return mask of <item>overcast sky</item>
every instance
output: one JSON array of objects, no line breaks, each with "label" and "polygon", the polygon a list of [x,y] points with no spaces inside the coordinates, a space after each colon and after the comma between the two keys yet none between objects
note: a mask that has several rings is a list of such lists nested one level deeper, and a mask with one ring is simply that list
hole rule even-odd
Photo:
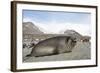
[{"label": "overcast sky", "polygon": [[57,33],[62,32],[66,30],[74,30],[80,33],[80,34],[87,35],[91,35],[91,14],[89,13],[84,13],[70,12],[63,12],[57,11],[59,12],[53,11],[42,11],[28,10],[23,10],[23,22],[32,22],[37,26],[38,26],[46,32],[44,33]]}]

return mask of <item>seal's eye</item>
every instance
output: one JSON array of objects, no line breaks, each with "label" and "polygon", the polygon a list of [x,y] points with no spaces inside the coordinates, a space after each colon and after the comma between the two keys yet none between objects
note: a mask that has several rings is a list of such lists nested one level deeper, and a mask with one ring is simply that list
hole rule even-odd
[{"label": "seal's eye", "polygon": [[75,39],[74,37],[73,42],[77,42],[76,37]]},{"label": "seal's eye", "polygon": [[74,40],[73,42],[75,43],[78,42]]}]

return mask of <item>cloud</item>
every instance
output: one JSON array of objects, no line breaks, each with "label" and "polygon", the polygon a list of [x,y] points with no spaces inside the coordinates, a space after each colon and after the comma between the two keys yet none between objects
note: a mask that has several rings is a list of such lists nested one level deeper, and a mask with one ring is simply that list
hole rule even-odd
[{"label": "cloud", "polygon": [[61,23],[56,21],[44,22],[46,23],[41,22],[37,22],[32,20],[33,19],[28,18],[24,18],[23,21],[24,22],[32,22],[37,26],[41,29],[39,30],[43,30],[43,32],[47,33],[51,34],[49,33],[54,33],[58,34],[59,33],[63,33],[63,31],[68,30],[74,30],[83,35],[91,35],[91,26],[88,24],[79,24],[67,23],[65,22]]}]

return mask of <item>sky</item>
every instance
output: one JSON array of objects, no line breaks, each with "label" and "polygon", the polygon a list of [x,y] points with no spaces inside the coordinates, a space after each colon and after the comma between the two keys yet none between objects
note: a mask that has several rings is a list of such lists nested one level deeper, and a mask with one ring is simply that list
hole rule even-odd
[{"label": "sky", "polygon": [[45,11],[41,10],[43,11],[35,10],[23,10],[23,22],[32,22],[46,33],[61,33],[66,30],[74,30],[78,32],[83,35],[91,35],[91,14],[89,13],[71,12],[66,12],[62,11],[64,12],[58,11]]}]

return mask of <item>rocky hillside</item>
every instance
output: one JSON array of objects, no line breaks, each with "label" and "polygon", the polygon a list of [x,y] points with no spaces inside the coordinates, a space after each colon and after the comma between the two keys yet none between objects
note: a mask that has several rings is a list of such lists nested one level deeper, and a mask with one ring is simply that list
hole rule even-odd
[{"label": "rocky hillside", "polygon": [[23,22],[23,34],[43,34],[42,30],[41,32],[40,29],[36,26],[35,25],[35,24],[31,22]]},{"label": "rocky hillside", "polygon": [[[40,27],[36,26],[34,23],[30,22],[23,22],[23,34],[28,35],[26,34],[30,35],[28,34],[32,35],[30,34],[44,34],[46,32],[42,31],[45,29],[42,28],[41,30]],[[82,33],[79,33],[74,30],[69,30],[65,29],[67,30],[63,31],[63,34],[45,34],[49,37],[50,36],[62,36],[60,35],[65,36],[71,36],[77,38],[77,40],[84,39],[84,38],[89,39],[87,37],[91,38],[89,37],[91,36],[85,36],[80,34]]]}]

